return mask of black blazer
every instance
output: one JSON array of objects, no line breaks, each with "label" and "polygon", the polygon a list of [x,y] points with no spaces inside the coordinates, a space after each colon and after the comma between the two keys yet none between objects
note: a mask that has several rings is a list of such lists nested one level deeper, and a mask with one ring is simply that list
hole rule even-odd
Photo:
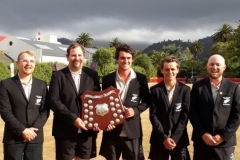
[{"label": "black blazer", "polygon": [[[149,96],[149,92],[147,80],[145,75],[141,74],[142,73],[135,72],[137,76],[136,78],[131,80],[124,104],[123,105],[126,107],[132,107],[135,113],[134,117],[129,118],[124,121],[123,125],[115,126],[117,127],[111,131],[107,131],[103,132],[103,138],[113,137],[117,137],[120,135],[123,126],[124,125],[127,136],[131,139],[139,138],[142,134],[142,130],[140,114],[145,110],[147,109],[147,105]],[[103,90],[108,88],[108,87],[112,86],[116,88],[116,71],[115,71],[103,77],[102,82],[102,88]],[[137,99],[133,100],[133,96],[137,95]]]},{"label": "black blazer", "polygon": [[179,82],[176,83],[172,101],[171,106],[169,103],[167,91],[163,80],[157,84],[151,87],[150,90],[151,101],[150,102],[150,120],[152,124],[152,131],[150,139],[150,143],[154,145],[163,145],[163,141],[168,137],[170,130],[171,132],[170,137],[174,140],[177,145],[177,147],[182,146],[189,146],[189,141],[186,126],[188,122],[188,117],[190,102],[190,87],[186,86],[186,85]]},{"label": "black blazer", "polygon": [[24,90],[17,74],[13,77],[1,81],[0,86],[0,108],[1,116],[5,124],[4,134],[3,139],[3,143],[9,144],[20,143],[24,140],[21,134],[25,128],[33,127],[38,128],[37,137],[29,143],[39,143],[43,142],[43,127],[49,115],[49,109],[46,103],[47,89],[47,85],[44,81],[37,79],[33,77],[32,80],[32,86],[31,93],[30,97],[28,101],[25,95]]},{"label": "black blazer", "polygon": [[227,147],[236,145],[236,132],[239,126],[240,122],[240,90],[239,85],[235,83],[224,78],[222,80],[217,98],[215,103],[214,103],[211,89],[210,80],[208,77],[204,79],[195,83],[194,84],[191,93],[190,119],[192,124],[193,128],[192,140],[197,144],[205,144],[201,137],[205,133],[207,132],[213,135],[219,134],[225,141],[218,146],[222,147]]},{"label": "black blazer", "polygon": [[[79,93],[78,93],[70,71],[68,67],[54,73],[52,76],[49,89],[51,110],[52,109],[54,113],[52,135],[57,137],[72,138],[76,136],[78,129],[74,125],[74,121],[79,117],[81,117],[80,112],[81,114],[82,104],[80,96],[87,90],[94,91],[99,91],[101,90],[97,72],[91,69],[84,67],[82,69]],[[85,132],[87,131],[82,130],[83,134],[89,133],[87,135],[91,136],[94,132],[92,130]]]}]

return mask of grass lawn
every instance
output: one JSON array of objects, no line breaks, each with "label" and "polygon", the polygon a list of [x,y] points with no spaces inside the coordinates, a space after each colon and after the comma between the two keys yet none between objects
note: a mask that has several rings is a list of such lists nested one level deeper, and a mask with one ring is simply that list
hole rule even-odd
[{"label": "grass lawn", "polygon": [[[51,114],[44,128],[45,134],[45,140],[44,144],[43,151],[44,160],[54,160],[55,158],[55,146],[53,137],[51,136],[52,124],[53,115]],[[147,109],[141,116],[142,118],[143,131],[144,135],[143,140],[143,144],[145,156],[147,159],[148,155],[150,146],[149,143],[149,138],[151,131],[151,125],[148,116],[149,116],[148,111]],[[238,144],[239,144],[236,148],[235,155],[235,160],[240,160],[240,146],[239,148],[240,143],[240,130],[238,130],[237,134],[238,140]],[[2,141],[2,137],[4,128],[4,124],[1,118],[0,122],[0,126],[2,126],[0,129],[0,138]],[[99,150],[99,146],[101,142],[102,133],[100,132],[98,136],[98,140],[97,142],[98,146],[98,150]],[[3,149],[1,144],[0,149],[0,159],[3,159]],[[188,124],[188,131],[190,137],[191,135],[192,128],[190,124]],[[99,156],[95,158],[93,159],[95,160],[105,160],[103,157]],[[189,147],[189,149],[192,157],[192,151],[193,151],[192,147],[192,143]]]}]

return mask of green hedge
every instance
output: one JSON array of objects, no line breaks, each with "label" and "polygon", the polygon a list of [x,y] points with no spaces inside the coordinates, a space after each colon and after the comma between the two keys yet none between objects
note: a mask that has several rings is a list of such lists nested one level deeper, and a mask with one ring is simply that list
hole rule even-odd
[{"label": "green hedge", "polygon": [[[37,63],[35,67],[35,69],[33,75],[35,77],[47,82],[48,86],[51,78],[52,72],[52,68],[54,64],[55,63],[48,62],[46,63]],[[1,69],[0,76],[0,80],[2,80],[10,77],[10,72],[9,65],[3,62],[0,62],[0,71]],[[18,69],[15,63],[14,71],[15,75],[18,71]]]},{"label": "green hedge", "polygon": [[10,77],[10,69],[9,69],[7,64],[4,62],[0,62],[0,80],[6,79],[6,78]]}]

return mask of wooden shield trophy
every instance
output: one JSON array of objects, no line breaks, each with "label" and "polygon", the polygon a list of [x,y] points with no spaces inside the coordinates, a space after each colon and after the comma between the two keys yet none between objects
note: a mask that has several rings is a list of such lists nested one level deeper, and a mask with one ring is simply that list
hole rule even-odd
[{"label": "wooden shield trophy", "polygon": [[82,104],[81,118],[85,124],[85,127],[89,129],[93,129],[93,127],[98,127],[103,130],[107,130],[106,129],[109,124],[116,125],[114,126],[121,124],[125,121],[124,110],[121,100],[119,96],[119,90],[111,86],[111,87],[108,88],[102,91],[97,92],[89,91],[87,90],[82,96],[81,94]]}]

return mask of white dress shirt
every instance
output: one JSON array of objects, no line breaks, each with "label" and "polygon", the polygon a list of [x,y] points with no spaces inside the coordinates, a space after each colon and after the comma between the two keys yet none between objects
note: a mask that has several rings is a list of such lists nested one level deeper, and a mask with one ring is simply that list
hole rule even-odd
[{"label": "white dress shirt", "polygon": [[[130,82],[131,80],[136,78],[136,74],[132,68],[130,70],[130,75],[126,82],[123,80],[122,79],[118,73],[118,69],[116,72],[116,83],[117,89],[121,90],[120,91],[120,96],[122,103],[124,103],[126,98],[127,93],[129,88]],[[122,137],[127,137],[124,126],[124,124],[121,132],[119,136]]]}]

